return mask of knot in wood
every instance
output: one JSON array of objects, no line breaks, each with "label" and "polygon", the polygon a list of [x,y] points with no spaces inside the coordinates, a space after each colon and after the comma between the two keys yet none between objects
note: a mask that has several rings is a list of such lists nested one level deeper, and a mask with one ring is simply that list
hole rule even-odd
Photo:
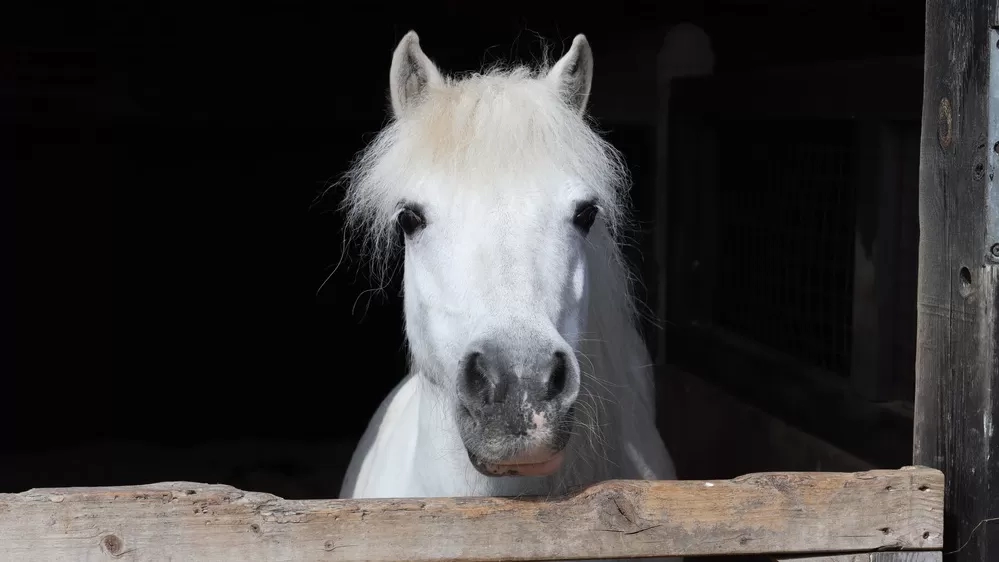
[{"label": "knot in wood", "polygon": [[973,176],[975,180],[980,180],[984,177],[985,173],[985,164],[983,159],[977,158],[973,166]]},{"label": "knot in wood", "polygon": [[938,141],[941,148],[945,150],[949,148],[952,143],[952,129],[953,121],[951,103],[947,97],[943,97],[940,102],[938,112]]},{"label": "knot in wood", "polygon": [[120,538],[113,534],[109,534],[102,539],[101,544],[104,551],[109,555],[113,557],[118,557],[123,552],[123,542]]},{"label": "knot in wood", "polygon": [[649,527],[648,521],[639,514],[633,502],[624,494],[617,490],[608,490],[601,492],[598,496],[600,504],[599,518],[604,530],[613,532],[632,533],[639,532]]}]

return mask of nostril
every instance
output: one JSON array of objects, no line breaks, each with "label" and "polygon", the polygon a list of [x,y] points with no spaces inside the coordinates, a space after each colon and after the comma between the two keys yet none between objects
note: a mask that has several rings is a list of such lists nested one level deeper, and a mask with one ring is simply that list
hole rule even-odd
[{"label": "nostril", "polygon": [[467,357],[463,374],[464,378],[464,390],[467,396],[480,403],[489,404],[503,401],[505,392],[505,385],[502,380],[494,381],[491,375],[489,362],[481,352],[473,352]]},{"label": "nostril", "polygon": [[468,356],[465,362],[464,379],[466,390],[470,395],[481,395],[487,390],[489,382],[481,361],[482,353],[474,352]]},{"label": "nostril", "polygon": [[565,353],[561,352],[556,352],[554,358],[554,365],[548,381],[547,393],[545,399],[549,401],[554,399],[564,391],[566,386],[568,365]]}]

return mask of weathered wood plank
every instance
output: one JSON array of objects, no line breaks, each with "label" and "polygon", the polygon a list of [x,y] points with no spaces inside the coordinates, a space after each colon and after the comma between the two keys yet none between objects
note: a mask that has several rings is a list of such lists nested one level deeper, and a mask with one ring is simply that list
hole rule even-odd
[{"label": "weathered wood plank", "polygon": [[170,560],[370,560],[553,560],[764,553],[940,549],[942,542],[943,473],[932,469],[911,467],[902,470],[849,473],[764,473],[717,481],[612,481],[595,485],[565,498],[444,498],[292,501],[224,486],[184,483],[167,483],[136,487],[44,489],[0,496],[0,560],[36,561],[121,559],[137,561]]},{"label": "weathered wood plank", "polygon": [[999,9],[999,0],[926,0],[925,62],[919,200],[920,224],[914,462],[942,469],[947,475],[947,506],[946,551],[958,550],[950,559],[956,562],[975,562],[999,559],[999,526],[981,523],[999,515],[999,433],[993,431],[999,416],[999,240],[999,188],[995,178],[999,145],[999,35],[992,25]]},{"label": "weathered wood plank", "polygon": [[776,556],[772,558],[778,562],[941,562],[943,551],[906,551],[904,552],[881,552],[846,554],[814,556]]}]

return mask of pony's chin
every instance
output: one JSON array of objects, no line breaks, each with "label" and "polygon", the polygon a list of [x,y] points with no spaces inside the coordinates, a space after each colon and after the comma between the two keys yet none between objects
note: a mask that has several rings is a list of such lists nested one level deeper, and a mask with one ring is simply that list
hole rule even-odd
[{"label": "pony's chin", "polygon": [[544,455],[535,453],[518,457],[499,463],[485,463],[480,461],[469,451],[469,457],[473,465],[481,474],[492,477],[513,476],[541,477],[553,474],[560,468],[564,459],[564,450]]}]

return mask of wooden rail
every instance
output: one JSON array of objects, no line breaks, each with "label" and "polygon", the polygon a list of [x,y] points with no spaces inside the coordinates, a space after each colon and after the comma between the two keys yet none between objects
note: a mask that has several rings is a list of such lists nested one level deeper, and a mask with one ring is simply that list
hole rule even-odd
[{"label": "wooden rail", "polygon": [[241,491],[228,486],[177,482],[137,486],[101,488],[36,489],[17,494],[0,494],[0,560],[36,561],[83,560],[234,560],[245,561],[304,560],[433,561],[552,560],[741,554],[817,554],[892,551],[938,551],[942,548],[944,477],[938,470],[918,467],[851,473],[763,473],[716,481],[608,481],[561,498],[436,498],[356,500],[284,500],[268,494]]}]

